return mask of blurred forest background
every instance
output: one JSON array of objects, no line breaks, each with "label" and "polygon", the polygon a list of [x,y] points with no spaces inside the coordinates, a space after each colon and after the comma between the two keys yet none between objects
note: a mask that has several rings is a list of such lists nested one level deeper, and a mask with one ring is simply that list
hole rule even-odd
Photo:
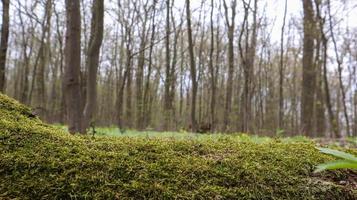
[{"label": "blurred forest background", "polygon": [[46,122],[68,124],[71,132],[84,132],[89,126],[118,126],[122,129],[149,130],[183,130],[221,132],[244,132],[271,136],[279,132],[289,135],[304,135],[314,137],[330,137],[357,136],[357,28],[356,24],[357,2],[352,0],[154,0],[68,0],[64,1],[50,0],[2,0],[0,68],[0,89],[6,94],[33,108],[35,113]]}]

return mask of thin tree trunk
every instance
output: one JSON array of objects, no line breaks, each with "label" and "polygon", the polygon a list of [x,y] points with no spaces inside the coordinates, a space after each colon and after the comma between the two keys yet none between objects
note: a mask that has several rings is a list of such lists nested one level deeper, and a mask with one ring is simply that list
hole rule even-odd
[{"label": "thin tree trunk", "polygon": [[257,32],[257,0],[254,0],[253,22],[252,26],[252,32],[250,40],[250,44],[247,53],[247,65],[245,70],[246,70],[245,84],[247,84],[245,88],[245,104],[244,108],[245,110],[243,119],[244,123],[244,127],[243,131],[246,132],[252,132],[253,130],[253,126],[252,126],[254,119],[253,120],[252,109],[252,102],[254,86],[253,77],[254,79],[254,63],[256,54]]},{"label": "thin tree trunk", "polygon": [[[184,38],[183,40],[182,35],[181,33],[180,50],[180,55],[181,59],[180,64],[180,92],[179,109],[179,115],[181,123],[185,121],[181,119],[185,118],[184,117],[183,113],[184,107],[184,61],[184,52],[183,48]],[[181,124],[184,126],[185,124],[186,123]]]},{"label": "thin tree trunk", "polygon": [[128,66],[130,66],[127,70],[127,79],[125,91],[126,92],[125,111],[125,126],[129,128],[132,128],[133,124],[132,117],[133,119],[132,112],[132,79],[133,81],[132,74],[132,59],[130,55],[131,54],[128,54],[130,58],[128,58]]},{"label": "thin tree trunk", "polygon": [[[127,36],[126,43],[126,67],[123,79],[122,88],[123,86],[122,94],[124,93],[124,86],[125,88],[126,95],[125,108],[125,120],[122,121],[124,121],[127,128],[131,128],[132,126],[132,75],[132,67],[133,63],[132,58],[132,45],[131,47],[132,39],[132,31],[131,27],[126,27],[126,38]],[[121,95],[123,96],[122,99],[125,96]]]},{"label": "thin tree trunk", "polygon": [[354,112],[354,123],[353,128],[354,126],[353,131],[353,137],[356,137],[357,135],[357,89],[355,89],[354,94],[353,100],[354,104],[353,102]]},{"label": "thin tree trunk", "polygon": [[38,53],[37,61],[36,66],[38,63],[38,69],[34,72],[36,73],[35,83],[35,89],[34,104],[33,104],[35,111],[41,119],[46,119],[46,115],[47,111],[46,106],[46,98],[45,75],[45,71],[49,64],[50,56],[50,41],[51,27],[52,5],[52,0],[47,0],[45,6],[45,14],[43,19],[42,28],[42,33],[39,52]]},{"label": "thin tree trunk", "polygon": [[322,37],[317,37],[316,51],[315,60],[316,77],[316,93],[314,109],[314,127],[316,128],[314,137],[315,136],[320,137],[324,137],[325,135],[325,113],[324,100],[322,88],[322,68],[320,56],[321,38]]},{"label": "thin tree trunk", "polygon": [[[21,82],[21,91],[20,102],[24,103],[25,104],[29,104],[28,100],[29,80],[28,76],[29,72],[30,62],[30,58],[32,54],[33,50],[33,41],[29,44],[28,37],[26,36],[26,32],[24,22],[22,16],[22,15],[19,11],[19,17],[20,23],[22,30],[22,43],[23,63],[24,63],[23,66],[24,69],[22,73]],[[30,45],[29,50],[29,54],[28,51],[28,46],[29,45]]]},{"label": "thin tree trunk", "polygon": [[151,26],[152,26],[149,52],[148,65],[148,70],[146,78],[143,101],[143,122],[145,127],[147,127],[149,124],[150,123],[149,118],[149,111],[150,91],[150,81],[152,70],[152,64],[153,50],[155,39],[156,23],[155,25],[156,6],[156,1],[154,1],[152,6],[153,8],[153,12]]},{"label": "thin tree trunk", "polygon": [[86,132],[90,125],[94,126],[95,120],[94,113],[96,112],[97,100],[97,73],[99,65],[99,61],[100,49],[102,44],[103,36],[104,9],[104,0],[93,0],[92,7],[92,12],[91,33],[87,55],[87,61],[86,65],[87,71],[87,83],[86,102],[83,115],[83,127],[82,131]]},{"label": "thin tree trunk", "polygon": [[[118,78],[117,83],[118,81],[117,88],[116,106],[117,114],[117,124],[119,129],[122,130],[124,129],[123,118],[123,112],[124,94],[124,90],[126,82],[128,71],[129,65],[129,56],[127,56],[127,60],[125,64],[124,74],[121,77],[122,69],[123,71],[123,67],[124,53],[125,55],[124,48],[124,41],[126,40],[122,40],[120,47],[119,66]],[[131,53],[130,45],[127,42],[126,47],[126,53]],[[127,37],[127,36],[128,35],[124,36]]]},{"label": "thin tree trunk", "polygon": [[148,35],[146,27],[148,17],[148,13],[147,6],[148,2],[147,0],[144,6],[144,19],[142,23],[140,38],[141,39],[140,44],[139,50],[140,52],[138,58],[138,62],[136,74],[136,126],[139,130],[143,129],[144,125],[143,118],[144,118],[143,113],[144,102],[143,101],[143,82],[144,70],[145,58],[147,39],[147,35]]},{"label": "thin tree trunk", "polygon": [[5,92],[5,82],[6,80],[5,75],[5,71],[7,55],[8,44],[9,32],[9,6],[10,0],[2,0],[2,4],[3,8],[2,13],[3,11],[2,18],[1,36],[0,47],[0,92]]},{"label": "thin tree trunk", "polygon": [[165,50],[166,58],[165,62],[166,62],[165,74],[165,78],[164,89],[165,87],[164,96],[164,118],[165,116],[164,123],[164,128],[165,130],[169,129],[170,125],[170,111],[171,113],[170,107],[171,109],[170,102],[170,90],[171,78],[172,80],[170,69],[171,71],[171,64],[170,66],[171,61],[170,54],[170,9],[171,3],[170,5],[170,0],[166,0],[166,25],[165,32],[166,30],[165,46]]},{"label": "thin tree trunk", "polygon": [[63,124],[66,122],[66,102],[65,93],[66,95],[65,88],[64,75],[65,71],[64,66],[65,55],[63,47],[63,34],[60,29],[60,18],[59,14],[56,10],[56,8],[54,5],[54,11],[56,18],[56,25],[57,29],[56,30],[57,38],[59,46],[59,53],[60,61],[59,59],[60,71],[60,79],[62,80],[60,88],[61,88],[61,95],[59,117],[60,117],[59,121],[62,125]]},{"label": "thin tree trunk", "polygon": [[327,57],[328,40],[324,32],[324,20],[321,15],[320,8],[320,4],[319,0],[315,0],[315,4],[317,17],[319,24],[319,28],[320,32],[321,42],[323,50],[322,61],[322,75],[321,80],[323,84],[324,96],[324,100],[326,108],[327,109],[329,122],[333,133],[336,138],[340,137],[340,135],[337,121],[336,120],[334,113],[332,109],[332,105],[331,101],[329,85],[327,73],[327,63],[328,55]]},{"label": "thin tree trunk", "polygon": [[197,84],[196,70],[194,53],[193,48],[192,32],[191,23],[191,21],[190,0],[186,0],[186,11],[187,23],[188,39],[190,63],[190,67],[192,86],[191,108],[191,128],[193,132],[197,131],[196,116],[196,106],[197,92],[198,82]]},{"label": "thin tree trunk", "polygon": [[278,128],[281,129],[284,127],[283,121],[284,115],[284,90],[283,92],[284,86],[283,88],[284,80],[284,36],[285,26],[287,11],[287,0],[285,0],[284,15],[283,20],[283,24],[281,30],[281,39],[280,44],[281,42],[280,52],[280,56],[279,75],[279,109],[278,124]]},{"label": "thin tree trunk", "polygon": [[211,0],[211,4],[210,23],[211,39],[210,44],[209,63],[210,77],[211,89],[211,93],[210,112],[210,117],[211,131],[213,132],[215,129],[215,114],[216,94],[216,80],[215,76],[216,76],[213,64],[214,44],[215,44],[214,37],[214,25],[213,21],[214,5],[214,0]]},{"label": "thin tree trunk", "polygon": [[231,7],[232,14],[231,15],[231,22],[229,22],[228,9],[228,7],[225,0],[223,2],[225,12],[225,16],[226,24],[228,28],[227,37],[228,35],[228,75],[227,82],[226,97],[225,101],[224,122],[224,130],[228,131],[229,130],[230,122],[230,118],[232,102],[233,83],[234,63],[234,48],[233,44],[234,38],[235,20],[236,10],[236,0],[233,0]]},{"label": "thin tree trunk", "polygon": [[338,53],[337,43],[336,40],[333,29],[332,20],[331,9],[330,0],[327,1],[329,20],[329,27],[331,34],[332,42],[333,42],[336,59],[337,62],[338,72],[339,85],[341,92],[342,99],[342,103],[344,115],[346,126],[346,130],[347,136],[350,136],[350,125],[349,121],[347,108],[346,103],[346,94],[345,89],[343,84],[342,75],[342,62]]},{"label": "thin tree trunk", "polygon": [[[170,116],[171,120],[170,121],[171,125],[174,121],[175,128],[174,126],[175,130],[177,127],[178,120],[176,120],[175,98],[176,76],[177,78],[176,72],[177,58],[178,50],[177,45],[178,47],[178,39],[180,34],[182,30],[183,18],[181,18],[181,21],[177,29],[175,21],[175,17],[174,14],[173,9],[171,9],[171,20],[173,24],[174,39],[173,48],[173,55],[171,64],[170,75],[171,79],[170,84]],[[172,7],[174,6],[174,1],[172,1]]]}]

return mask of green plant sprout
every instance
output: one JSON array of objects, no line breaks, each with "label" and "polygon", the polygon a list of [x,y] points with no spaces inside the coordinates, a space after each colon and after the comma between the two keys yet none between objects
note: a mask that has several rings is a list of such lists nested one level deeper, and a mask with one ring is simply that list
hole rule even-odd
[{"label": "green plant sprout", "polygon": [[346,169],[357,169],[357,157],[351,154],[336,150],[327,148],[316,148],[321,152],[326,154],[331,155],[337,158],[340,158],[340,160],[333,161],[325,163],[318,165],[315,171],[316,172],[314,173],[319,172],[326,170]]}]

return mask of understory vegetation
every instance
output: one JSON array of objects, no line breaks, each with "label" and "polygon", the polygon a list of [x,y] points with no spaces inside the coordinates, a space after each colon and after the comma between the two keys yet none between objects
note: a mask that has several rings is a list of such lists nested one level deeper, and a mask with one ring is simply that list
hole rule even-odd
[{"label": "understory vegetation", "polygon": [[[59,128],[42,123],[28,108],[5,96],[0,94],[0,198],[10,199],[14,198],[29,199],[99,199],[145,199],[149,198],[158,199],[316,199],[355,199],[357,195],[352,177],[356,177],[355,171],[343,170],[313,174],[316,164],[335,159],[318,151],[315,143],[306,139],[300,141],[275,139],[260,141],[251,139],[247,136],[222,136],[200,140],[179,139],[168,137],[155,138],[139,137],[132,137],[74,136]],[[346,149],[350,153],[356,155],[356,150]]]}]

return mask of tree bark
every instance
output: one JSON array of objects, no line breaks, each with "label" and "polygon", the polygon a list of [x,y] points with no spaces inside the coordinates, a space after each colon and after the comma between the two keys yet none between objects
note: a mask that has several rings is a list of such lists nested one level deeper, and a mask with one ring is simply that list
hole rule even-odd
[{"label": "tree bark", "polygon": [[81,48],[80,44],[81,34],[81,28],[80,5],[80,0],[66,0],[66,10],[67,24],[65,48],[65,67],[66,65],[65,74],[65,93],[67,109],[68,125],[69,132],[73,134],[83,132],[81,122],[82,122],[81,101],[80,78]]},{"label": "tree bark", "polygon": [[164,123],[164,130],[168,130],[170,126],[171,107],[170,96],[170,92],[171,78],[172,80],[171,73],[171,64],[170,66],[171,61],[170,54],[171,56],[170,49],[170,9],[171,3],[170,5],[170,0],[166,0],[166,25],[165,29],[166,33],[165,44],[165,65],[165,70],[164,97],[164,118],[165,116]]},{"label": "tree bark", "polygon": [[[248,18],[250,6],[248,3],[244,2],[244,13],[245,11],[242,27],[239,38],[239,48],[240,56],[243,68],[244,80],[241,105],[241,118],[242,116],[240,132],[250,132],[252,128],[251,126],[252,122],[252,103],[253,91],[254,61],[256,52],[257,34],[257,0],[255,0],[254,2],[253,19],[252,32],[251,36],[248,31],[249,31],[248,22]],[[244,31],[248,32],[247,33],[245,45],[245,50],[243,50],[242,43],[242,39]]]},{"label": "tree bark", "polygon": [[186,15],[187,23],[188,39],[190,63],[190,67],[192,87],[191,107],[191,128],[193,132],[197,131],[196,112],[196,108],[197,90],[198,86],[196,74],[195,57],[194,58],[193,43],[192,35],[191,20],[190,1],[191,0],[186,0]]},{"label": "tree bark", "polygon": [[140,51],[138,58],[138,62],[136,74],[136,122],[136,126],[139,130],[143,129],[143,103],[144,105],[143,98],[143,78],[145,59],[145,49],[147,41],[147,31],[146,27],[148,15],[148,10],[146,9],[147,3],[146,3],[144,7],[145,7],[144,21],[142,23],[142,28],[140,38],[141,39],[139,51]]},{"label": "tree bark", "polygon": [[357,89],[355,89],[353,99],[354,115],[353,131],[353,136],[356,137],[357,135]]},{"label": "tree bark", "polygon": [[215,129],[215,115],[216,95],[216,76],[214,67],[213,63],[214,45],[215,44],[214,37],[214,25],[213,21],[214,5],[214,0],[211,0],[211,4],[210,23],[211,39],[210,44],[209,63],[210,76],[211,90],[210,112],[210,117],[211,131],[213,132]]},{"label": "tree bark", "polygon": [[91,35],[90,37],[87,55],[87,60],[86,67],[88,71],[87,76],[87,83],[86,102],[83,115],[83,130],[84,132],[88,129],[90,125],[94,125],[95,121],[94,115],[96,111],[97,101],[97,73],[99,65],[99,61],[100,49],[102,44],[103,36],[104,9],[104,0],[93,0],[92,7]]},{"label": "tree bark", "polygon": [[243,126],[242,131],[245,132],[252,132],[253,128],[252,124],[253,124],[252,102],[254,86],[253,77],[254,79],[254,71],[256,51],[257,37],[257,1],[259,0],[254,0],[253,20],[252,29],[252,33],[250,37],[250,43],[247,50],[247,56],[246,61],[247,61],[243,66],[243,70],[245,75],[244,88],[244,97],[243,101],[244,103],[243,122]]},{"label": "tree bark", "polygon": [[[56,29],[57,39],[59,47],[59,57],[60,79],[62,80],[64,80],[65,75],[64,74],[65,68],[64,64],[65,65],[64,61],[65,59],[63,44],[63,34],[61,29],[60,28],[60,18],[59,14],[56,10],[56,8],[54,5],[54,13],[56,17],[56,24],[57,28]],[[65,82],[63,81],[61,83],[60,89],[61,87],[61,96],[59,112],[59,121],[62,125],[63,124],[66,122],[66,109],[66,102],[65,93],[66,95],[65,88]]]},{"label": "tree bark", "polygon": [[[38,55],[36,59],[37,70],[33,71],[37,74],[34,79],[34,89],[35,94],[33,100],[33,104],[35,111],[41,119],[46,119],[47,112],[46,103],[46,93],[45,74],[46,68],[48,68],[50,61],[50,52],[51,50],[50,45],[51,27],[52,5],[52,0],[46,0],[45,8],[45,12],[41,26],[42,26],[42,33]],[[32,94],[32,91],[29,93]]]},{"label": "tree bark", "polygon": [[278,124],[278,128],[281,129],[283,128],[284,106],[284,86],[283,88],[284,80],[284,36],[285,26],[287,11],[287,0],[285,0],[284,15],[283,20],[283,24],[281,28],[281,40],[280,56],[279,75],[279,109]]},{"label": "tree bark", "polygon": [[303,0],[303,8],[304,12],[303,27],[304,31],[303,46],[303,75],[302,86],[301,109],[301,129],[303,134],[308,136],[313,134],[313,109],[315,93],[315,87],[316,77],[315,70],[313,62],[314,48],[314,14],[313,5],[311,0]]},{"label": "tree bark", "polygon": [[337,47],[337,44],[333,29],[332,20],[331,9],[330,0],[328,0],[327,3],[329,19],[329,27],[331,34],[331,36],[335,53],[337,63],[338,73],[339,85],[341,92],[343,111],[346,124],[346,132],[347,136],[350,136],[350,125],[349,121],[348,112],[346,104],[346,94],[345,89],[343,84],[342,75],[342,61],[338,53],[339,51]]},{"label": "tree bark", "polygon": [[150,81],[152,70],[152,66],[153,50],[155,39],[156,23],[155,19],[156,13],[156,1],[154,1],[152,6],[153,10],[151,26],[151,35],[149,53],[147,74],[146,76],[146,80],[144,92],[143,103],[143,122],[145,127],[147,127],[150,123],[149,119],[150,119],[149,115],[150,115],[149,111],[150,103]]},{"label": "tree bark", "polygon": [[1,36],[0,47],[0,92],[5,92],[5,83],[6,79],[5,74],[6,61],[7,57],[8,41],[9,35],[9,19],[10,21],[9,12],[9,5],[10,1],[8,0],[2,0],[3,11],[2,18]]},{"label": "tree bark", "polygon": [[320,4],[319,0],[315,0],[317,18],[318,20],[320,35],[321,39],[322,51],[322,75],[321,80],[323,85],[324,95],[324,100],[325,104],[328,114],[328,119],[333,133],[336,138],[340,137],[339,129],[338,124],[336,120],[335,115],[332,109],[332,105],[331,101],[329,85],[327,70],[327,63],[328,55],[327,57],[328,40],[324,31],[324,26],[325,20],[322,18],[320,10]]},{"label": "tree bark", "polygon": [[[29,89],[29,76],[28,78],[30,63],[30,58],[32,54],[33,50],[33,39],[31,43],[29,43],[29,38],[26,33],[25,26],[21,12],[20,10],[19,12],[19,19],[22,30],[22,43],[23,63],[23,70],[20,85],[21,90],[20,101],[21,102],[25,104],[29,104],[28,99],[29,93],[28,95]],[[29,48],[29,53],[28,50],[28,46]]]},{"label": "tree bark", "polygon": [[225,12],[225,16],[226,24],[228,28],[227,36],[228,38],[228,73],[227,84],[225,104],[224,119],[224,130],[228,131],[229,130],[230,122],[230,118],[232,102],[233,83],[234,63],[234,48],[233,44],[234,38],[235,20],[236,10],[236,0],[232,0],[231,10],[232,14],[231,15],[231,23],[229,20],[228,12],[228,7],[225,0],[223,2]]}]

